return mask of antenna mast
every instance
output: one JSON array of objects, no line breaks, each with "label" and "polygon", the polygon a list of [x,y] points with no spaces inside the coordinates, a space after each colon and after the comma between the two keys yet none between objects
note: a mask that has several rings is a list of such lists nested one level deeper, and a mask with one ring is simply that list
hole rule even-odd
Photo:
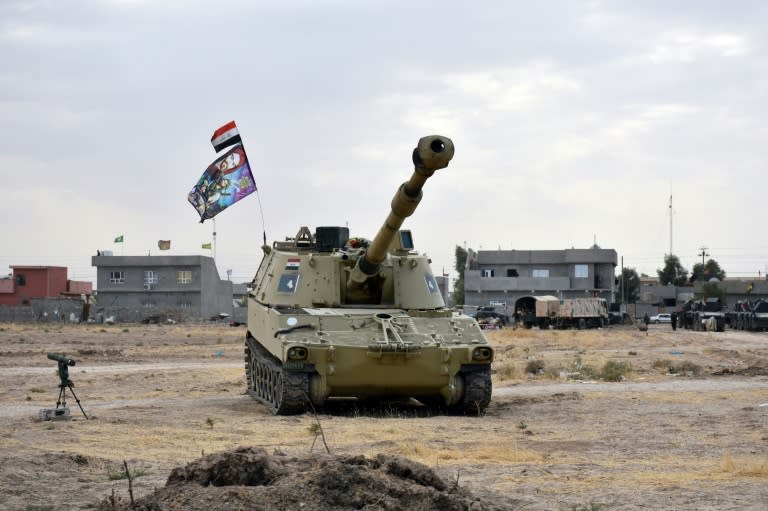
[{"label": "antenna mast", "polygon": [[669,251],[670,255],[673,255],[673,211],[672,194],[670,194],[669,207],[669,222],[670,226],[669,233],[670,238],[669,241]]}]

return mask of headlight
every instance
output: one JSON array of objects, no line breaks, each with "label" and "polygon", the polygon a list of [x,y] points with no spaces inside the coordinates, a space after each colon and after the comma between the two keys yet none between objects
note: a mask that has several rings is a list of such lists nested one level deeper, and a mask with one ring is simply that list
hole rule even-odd
[{"label": "headlight", "polygon": [[493,349],[489,347],[478,347],[473,350],[472,355],[472,361],[491,361],[493,357]]},{"label": "headlight", "polygon": [[308,354],[308,350],[304,347],[299,346],[295,346],[288,349],[287,354],[287,358],[290,360],[303,360],[307,358]]}]

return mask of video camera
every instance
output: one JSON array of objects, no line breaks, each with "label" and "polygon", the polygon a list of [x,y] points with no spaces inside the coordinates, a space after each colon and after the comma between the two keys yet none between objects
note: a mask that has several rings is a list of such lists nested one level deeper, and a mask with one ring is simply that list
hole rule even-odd
[{"label": "video camera", "polygon": [[61,382],[61,386],[71,387],[74,385],[70,379],[69,381],[68,366],[76,366],[76,361],[63,355],[48,352],[46,356],[50,359],[58,362],[58,371]]}]

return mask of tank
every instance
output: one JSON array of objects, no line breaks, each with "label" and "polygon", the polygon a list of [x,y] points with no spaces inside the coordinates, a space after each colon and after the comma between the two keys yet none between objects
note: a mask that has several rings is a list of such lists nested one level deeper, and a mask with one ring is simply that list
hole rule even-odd
[{"label": "tank", "polygon": [[427,256],[416,252],[411,231],[401,229],[404,220],[414,212],[422,197],[422,186],[438,170],[447,167],[455,151],[451,139],[437,135],[421,138],[411,156],[415,167],[409,179],[396,190],[388,216],[372,241],[359,237],[350,237],[347,227],[318,226],[313,234],[308,227],[301,227],[295,236],[263,247],[265,254],[248,294],[248,325],[245,343],[245,367],[248,393],[279,415],[303,413],[308,407],[321,408],[334,398],[385,399],[414,398],[425,405],[449,411],[479,415],[491,401],[491,368],[494,352],[474,318],[447,309]]}]

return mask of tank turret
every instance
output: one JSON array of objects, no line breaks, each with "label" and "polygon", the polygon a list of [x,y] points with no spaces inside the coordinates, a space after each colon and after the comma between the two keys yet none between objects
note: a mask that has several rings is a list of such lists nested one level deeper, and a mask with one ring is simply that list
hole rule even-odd
[{"label": "tank turret", "polygon": [[391,210],[372,242],[360,237],[349,238],[349,228],[334,226],[317,227],[314,236],[308,227],[302,227],[294,237],[275,242],[265,253],[248,297],[248,330],[245,346],[247,392],[277,414],[302,413],[310,403],[317,408],[333,398],[414,398],[427,405],[463,413],[479,414],[491,400],[491,364],[494,352],[475,320],[447,309],[427,256],[416,251],[409,231],[400,229],[405,219],[413,213],[420,202],[425,181],[437,170],[446,167],[454,154],[453,141],[440,135],[421,138],[411,156],[415,167],[410,179],[400,186],[391,202]]}]

